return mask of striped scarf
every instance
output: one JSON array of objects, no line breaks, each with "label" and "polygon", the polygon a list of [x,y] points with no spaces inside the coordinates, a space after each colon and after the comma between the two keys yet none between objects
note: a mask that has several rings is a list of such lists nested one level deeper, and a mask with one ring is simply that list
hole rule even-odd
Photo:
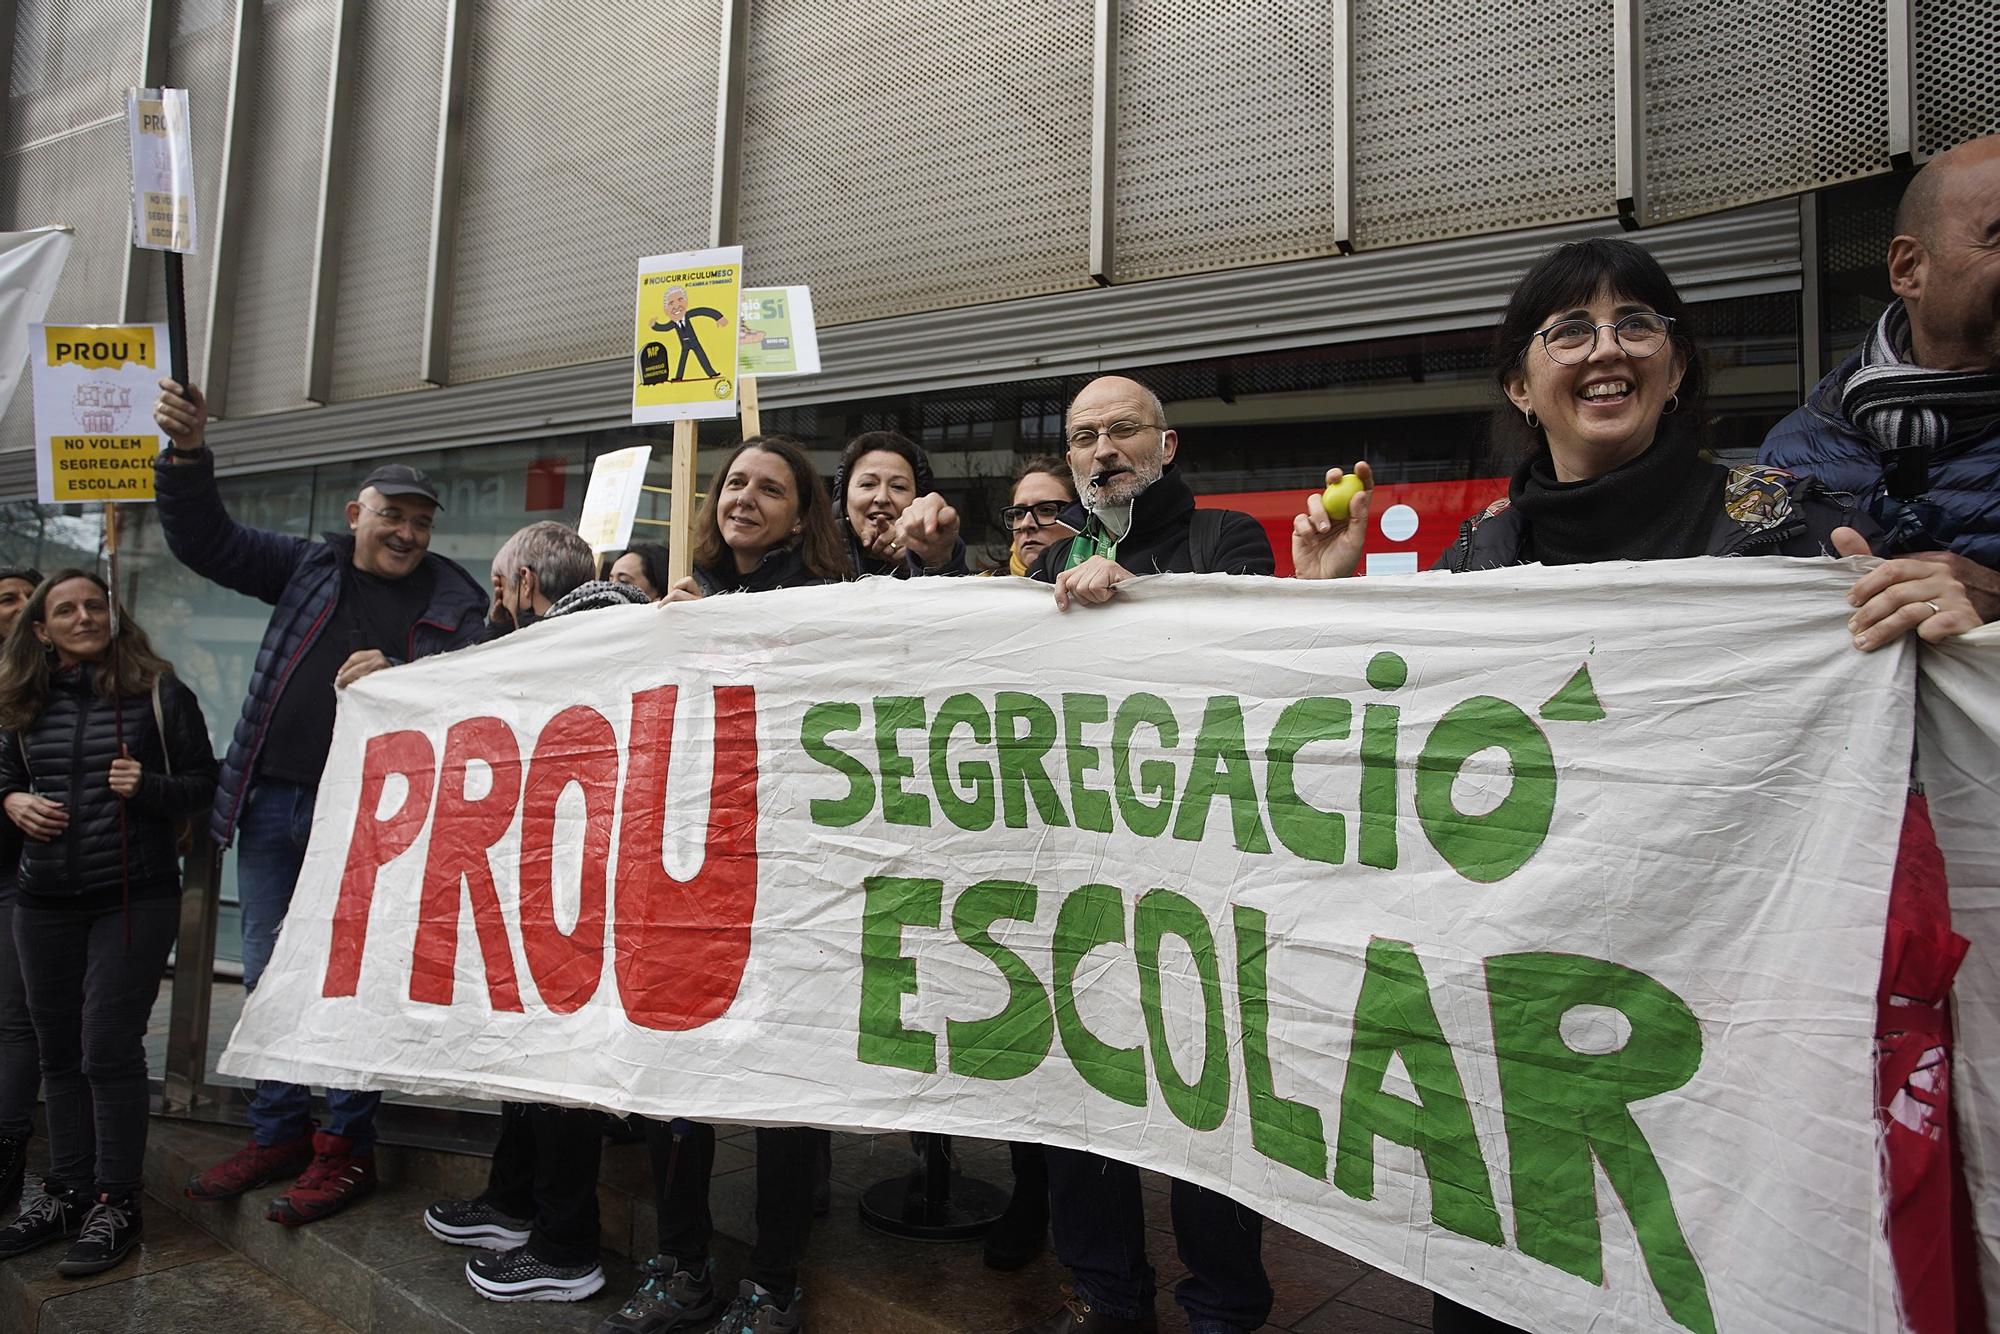
[{"label": "striped scarf", "polygon": [[1901,300],[1891,303],[1863,345],[1860,363],[1840,392],[1843,414],[1870,437],[1882,454],[1888,494],[1901,500],[1919,496],[1928,491],[1930,465],[1985,436],[2000,417],[2000,371],[1934,371],[1911,364],[1909,318]]}]

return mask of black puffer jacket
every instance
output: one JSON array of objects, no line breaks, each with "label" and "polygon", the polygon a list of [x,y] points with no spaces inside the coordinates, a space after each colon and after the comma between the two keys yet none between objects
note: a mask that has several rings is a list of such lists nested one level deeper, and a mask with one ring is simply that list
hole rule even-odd
[{"label": "black puffer jacket", "polygon": [[[111,763],[118,755],[118,717],[109,701],[97,696],[80,670],[56,674],[42,715],[23,731],[0,733],[0,797],[25,790],[65,804],[70,820],[62,836],[48,842],[26,839],[20,867],[20,892],[29,898],[88,906],[115,905],[126,891],[133,897],[178,893],[181,883],[175,821],[204,812],[213,799],[218,769],[201,709],[192,691],[172,676],[162,677],[159,689],[168,747],[163,749],[149,693],[122,699],[124,744],[143,767],[139,787],[129,802],[122,802],[107,785]],[[127,813],[123,851],[129,874],[121,880],[120,804]]]}]

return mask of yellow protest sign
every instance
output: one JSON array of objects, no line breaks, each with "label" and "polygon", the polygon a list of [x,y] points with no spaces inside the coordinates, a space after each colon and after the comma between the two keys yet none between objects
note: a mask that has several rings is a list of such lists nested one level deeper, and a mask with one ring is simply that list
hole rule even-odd
[{"label": "yellow protest sign", "polygon": [[154,462],[163,445],[150,413],[166,331],[163,325],[119,326],[31,326],[38,496],[43,503],[152,501],[154,497]]},{"label": "yellow protest sign", "polygon": [[636,423],[729,418],[736,415],[738,349],[733,324],[739,304],[742,247],[731,247],[650,257],[638,260],[632,420]]}]

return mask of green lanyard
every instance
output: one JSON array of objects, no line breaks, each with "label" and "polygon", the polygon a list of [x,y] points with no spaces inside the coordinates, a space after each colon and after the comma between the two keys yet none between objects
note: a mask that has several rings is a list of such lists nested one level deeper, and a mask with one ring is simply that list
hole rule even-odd
[{"label": "green lanyard", "polygon": [[1103,535],[1093,515],[1084,531],[1071,540],[1064,569],[1073,569],[1094,556],[1101,555],[1107,559],[1116,562],[1118,542]]}]

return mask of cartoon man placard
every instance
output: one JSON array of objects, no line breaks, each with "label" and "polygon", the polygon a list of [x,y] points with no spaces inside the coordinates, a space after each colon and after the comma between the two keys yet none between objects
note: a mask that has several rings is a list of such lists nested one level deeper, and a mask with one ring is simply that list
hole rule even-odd
[{"label": "cartoon man placard", "polygon": [[739,307],[742,254],[740,246],[650,257],[638,261],[633,410],[634,423],[736,416],[738,361],[733,312]]}]

